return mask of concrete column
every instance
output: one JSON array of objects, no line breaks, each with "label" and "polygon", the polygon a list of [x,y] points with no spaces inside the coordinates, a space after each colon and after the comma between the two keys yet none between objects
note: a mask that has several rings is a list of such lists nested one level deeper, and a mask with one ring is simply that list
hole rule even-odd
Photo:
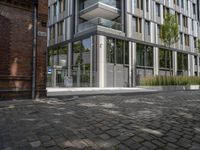
[{"label": "concrete column", "polygon": [[72,67],[70,66],[72,66],[71,62],[72,64],[72,43],[68,43],[68,76],[70,77],[72,74],[72,69],[71,71]]},{"label": "concrete column", "polygon": [[194,56],[189,54],[188,55],[188,76],[194,76]]},{"label": "concrete column", "polygon": [[136,67],[136,43],[132,43],[131,46],[132,53],[131,51],[132,55],[131,53],[132,61],[132,67],[131,65],[132,71],[132,86],[135,87],[136,85],[136,74],[137,76]]},{"label": "concrete column", "polygon": [[129,42],[129,87],[132,87],[132,42]]},{"label": "concrete column", "polygon": [[177,52],[175,51],[173,51],[173,75],[176,76],[177,74]]},{"label": "concrete column", "polygon": [[200,76],[200,69],[199,62],[200,64],[199,58],[200,58],[198,54],[197,59],[197,75]]},{"label": "concrete column", "polygon": [[106,81],[105,78],[106,74],[105,69],[106,71],[106,37],[101,35],[98,35],[97,38],[98,43],[97,45],[98,61],[98,70],[99,86],[100,88],[104,88],[106,85],[105,86]]},{"label": "concrete column", "polygon": [[127,9],[123,9],[126,7],[124,7],[126,2],[125,1],[121,1],[121,16],[123,17],[121,17],[122,31],[126,32],[125,31],[125,19],[126,15],[125,10]]},{"label": "concrete column", "polygon": [[93,54],[93,45],[94,41],[93,43],[93,37],[91,36],[90,40],[91,38],[91,45],[90,58],[90,87],[94,86],[93,85],[93,57],[94,59]]},{"label": "concrete column", "polygon": [[132,15],[128,14],[127,14],[126,18],[127,20],[126,27],[125,31],[126,30],[127,37],[132,37]]},{"label": "concrete column", "polygon": [[64,19],[63,26],[63,36],[62,41],[63,43],[66,39],[66,23],[67,23],[66,19]]},{"label": "concrete column", "polygon": [[74,0],[76,1],[75,5],[76,3],[75,8],[75,15],[74,13],[75,17],[75,26],[74,24],[75,29],[75,33],[77,33],[78,25],[79,24],[78,19],[78,0]]},{"label": "concrete column", "polygon": [[145,41],[145,35],[148,33],[145,33],[145,19],[142,18],[142,25],[141,23],[142,29],[142,40]]},{"label": "concrete column", "polygon": [[57,20],[56,21],[60,20],[59,19],[60,14],[59,11],[59,7],[60,3],[61,2],[57,1],[57,8],[56,6],[57,16],[56,15]]},{"label": "concrete column", "polygon": [[53,42],[57,44],[58,42],[58,24],[56,22],[55,27],[55,42]]},{"label": "concrete column", "polygon": [[190,55],[190,60],[191,58],[190,62],[191,60],[191,76],[192,76],[196,75],[194,73],[195,68],[194,55]]},{"label": "concrete column", "polygon": [[48,26],[47,31],[47,48],[50,44],[50,36],[51,32],[50,34],[50,28]]},{"label": "concrete column", "polygon": [[153,65],[154,63],[154,76],[160,75],[159,74],[159,48],[155,47],[153,49],[154,60]]}]

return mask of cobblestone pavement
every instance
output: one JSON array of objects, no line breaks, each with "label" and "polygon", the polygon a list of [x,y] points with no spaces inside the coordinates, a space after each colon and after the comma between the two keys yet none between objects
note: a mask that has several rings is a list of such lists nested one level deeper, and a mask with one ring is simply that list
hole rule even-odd
[{"label": "cobblestone pavement", "polygon": [[172,150],[176,149],[181,150],[200,150],[200,91],[190,91],[181,92],[152,94],[136,96],[94,96],[68,99],[63,98],[61,99],[52,98],[35,101],[0,102],[0,150],[58,150],[62,149],[71,150],[138,150]]}]

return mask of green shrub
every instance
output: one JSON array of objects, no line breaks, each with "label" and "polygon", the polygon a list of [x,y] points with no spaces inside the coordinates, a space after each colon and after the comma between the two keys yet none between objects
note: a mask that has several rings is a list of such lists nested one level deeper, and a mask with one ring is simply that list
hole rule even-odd
[{"label": "green shrub", "polygon": [[147,77],[141,80],[140,85],[147,86],[160,86],[177,85],[184,85],[182,86],[191,85],[200,85],[200,77],[196,77],[192,76],[193,77],[181,76],[157,76],[153,77]]}]

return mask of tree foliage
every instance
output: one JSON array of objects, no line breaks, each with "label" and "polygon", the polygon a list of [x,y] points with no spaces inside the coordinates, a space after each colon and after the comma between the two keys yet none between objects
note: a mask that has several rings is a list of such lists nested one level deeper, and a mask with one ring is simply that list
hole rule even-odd
[{"label": "tree foliage", "polygon": [[177,42],[178,42],[179,38],[179,28],[176,17],[174,14],[167,13],[169,14],[166,14],[164,21],[164,23],[165,24],[161,25],[161,40],[164,42],[165,46],[169,47],[173,44]]}]

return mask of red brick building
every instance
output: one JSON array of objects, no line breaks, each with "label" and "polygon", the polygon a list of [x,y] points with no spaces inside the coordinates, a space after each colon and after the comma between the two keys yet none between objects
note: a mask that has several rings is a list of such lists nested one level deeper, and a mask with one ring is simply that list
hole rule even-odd
[{"label": "red brick building", "polygon": [[[46,96],[46,53],[47,47],[46,40],[48,8],[48,0],[39,0],[38,2],[35,0],[0,0],[0,100],[13,99],[26,98],[30,98],[33,96],[38,97],[42,97]],[[36,51],[36,55],[35,60],[33,53],[34,49]],[[34,67],[37,72],[34,72]]]}]

